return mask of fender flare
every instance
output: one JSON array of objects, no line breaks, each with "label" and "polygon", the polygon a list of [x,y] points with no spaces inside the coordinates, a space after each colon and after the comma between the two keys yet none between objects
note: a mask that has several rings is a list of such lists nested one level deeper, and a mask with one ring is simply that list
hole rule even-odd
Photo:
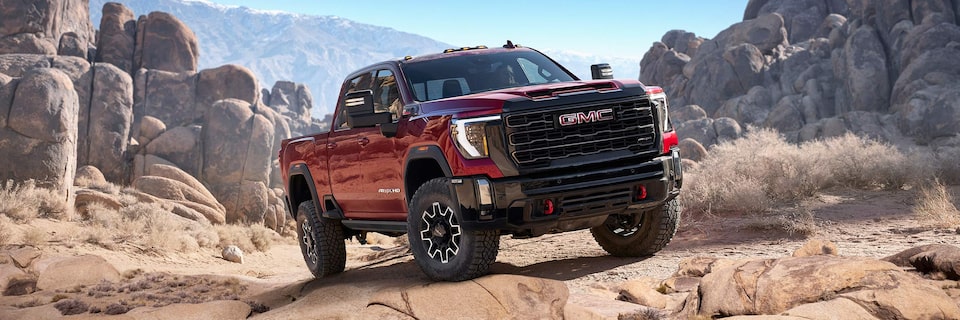
[{"label": "fender flare", "polygon": [[298,175],[303,176],[306,181],[311,197],[315,205],[322,206],[318,209],[323,210],[322,205],[324,204],[319,199],[313,179],[308,167],[305,163],[297,163],[299,164],[292,165],[288,171],[287,186],[286,184],[287,192],[285,199],[287,206],[290,211],[292,216],[295,218],[297,217],[297,209],[292,206],[290,187],[289,183],[292,179],[291,178]]},{"label": "fender flare", "polygon": [[452,171],[440,147],[435,145],[412,147],[404,162],[403,179],[406,200],[409,202],[413,195],[408,185],[410,176],[409,173],[412,163],[419,160],[433,160],[439,167],[445,177],[453,177]]}]

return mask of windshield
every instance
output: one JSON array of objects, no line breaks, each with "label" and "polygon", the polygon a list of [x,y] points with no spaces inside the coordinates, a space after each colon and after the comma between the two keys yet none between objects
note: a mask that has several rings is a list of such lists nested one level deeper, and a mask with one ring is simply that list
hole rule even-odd
[{"label": "windshield", "polygon": [[477,54],[469,54],[430,60],[406,63],[401,65],[409,86],[418,101],[427,101],[507,88],[558,82],[574,81],[574,78],[555,63],[538,52],[532,51],[509,51],[490,54],[479,50]]}]

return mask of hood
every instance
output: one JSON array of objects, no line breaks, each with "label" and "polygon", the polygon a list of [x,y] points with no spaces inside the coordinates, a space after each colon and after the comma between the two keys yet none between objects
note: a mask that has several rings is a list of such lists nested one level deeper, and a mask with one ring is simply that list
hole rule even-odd
[{"label": "hood", "polygon": [[631,80],[589,80],[587,81],[575,81],[507,88],[498,90],[482,92],[421,103],[420,108],[420,116],[425,117],[447,115],[454,115],[460,117],[470,117],[501,113],[505,103],[510,102],[539,101],[557,99],[564,96],[592,93],[602,93],[619,91],[627,87],[635,87],[642,86],[639,82]]}]

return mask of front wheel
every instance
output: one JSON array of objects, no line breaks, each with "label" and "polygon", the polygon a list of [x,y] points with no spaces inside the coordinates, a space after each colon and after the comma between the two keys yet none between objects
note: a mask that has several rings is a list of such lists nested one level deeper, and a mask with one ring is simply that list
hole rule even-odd
[{"label": "front wheel", "polygon": [[489,231],[471,230],[461,225],[462,217],[458,204],[451,193],[449,179],[445,178],[437,178],[427,182],[418,189],[412,198],[408,220],[408,237],[411,250],[418,265],[426,275],[435,280],[446,281],[460,281],[472,279],[485,274],[491,264],[495,261],[499,247],[499,232],[495,230]]},{"label": "front wheel", "polygon": [[343,227],[339,221],[320,216],[313,201],[306,201],[299,204],[297,218],[297,238],[307,267],[316,278],[320,278],[329,275],[342,272],[345,267],[346,256]]},{"label": "front wheel", "polygon": [[675,234],[680,222],[681,207],[677,199],[673,199],[662,206],[648,211],[610,215],[603,225],[597,226],[590,229],[593,236],[599,245],[611,255],[625,257],[640,257],[654,254],[664,248],[671,240]]}]

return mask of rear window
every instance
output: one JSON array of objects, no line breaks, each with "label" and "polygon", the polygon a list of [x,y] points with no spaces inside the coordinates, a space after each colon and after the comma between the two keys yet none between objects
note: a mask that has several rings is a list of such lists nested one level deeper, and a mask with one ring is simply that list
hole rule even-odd
[{"label": "rear window", "polygon": [[574,81],[574,77],[548,58],[535,51],[513,51],[490,53],[478,50],[476,54],[468,54],[437,59],[405,63],[401,65],[411,90],[419,101],[427,101],[507,88],[556,82]]}]

